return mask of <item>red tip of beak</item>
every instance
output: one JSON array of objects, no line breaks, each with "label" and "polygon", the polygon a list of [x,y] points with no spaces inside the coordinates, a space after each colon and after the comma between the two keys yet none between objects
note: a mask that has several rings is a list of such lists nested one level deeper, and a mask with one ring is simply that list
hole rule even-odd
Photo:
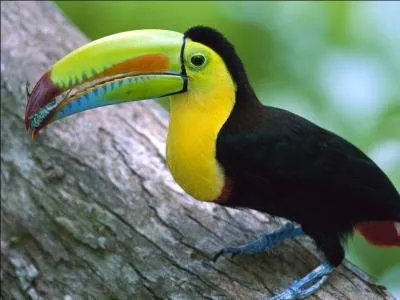
[{"label": "red tip of beak", "polygon": [[[36,84],[31,94],[27,94],[28,98],[25,115],[25,120],[26,130],[30,129],[30,117],[40,108],[48,104],[51,100],[63,91],[51,81],[50,76],[50,70],[44,74]],[[36,136],[35,129],[32,133],[33,137]]]}]

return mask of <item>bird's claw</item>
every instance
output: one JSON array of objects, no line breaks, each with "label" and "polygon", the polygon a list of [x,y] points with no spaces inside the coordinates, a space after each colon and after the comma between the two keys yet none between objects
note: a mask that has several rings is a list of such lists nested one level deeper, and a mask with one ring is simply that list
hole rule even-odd
[{"label": "bird's claw", "polygon": [[240,247],[225,247],[220,250],[213,256],[212,261],[215,262],[216,262],[221,255],[226,254],[231,254],[231,259],[232,259],[236,256],[241,253],[241,251]]},{"label": "bird's claw", "polygon": [[312,294],[321,287],[328,278],[328,274],[332,272],[334,268],[327,263],[323,263],[311,272],[299,280],[293,282],[290,287],[286,289],[282,292],[272,297],[264,297],[263,300],[288,300],[303,299],[307,297]]},{"label": "bird's claw", "polygon": [[267,232],[258,237],[257,239],[247,244],[235,247],[226,247],[217,252],[213,259],[214,263],[222,254],[232,254],[231,258],[233,258],[239,254],[248,254],[248,255],[260,253],[266,249],[271,249],[279,243],[288,238],[292,238],[294,237],[303,235],[304,233],[301,227],[295,225],[289,222],[278,229],[272,232]]}]

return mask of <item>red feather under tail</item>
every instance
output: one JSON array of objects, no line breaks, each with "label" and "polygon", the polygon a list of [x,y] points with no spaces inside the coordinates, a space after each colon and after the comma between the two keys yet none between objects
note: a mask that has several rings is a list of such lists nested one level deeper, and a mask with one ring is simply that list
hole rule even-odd
[{"label": "red feather under tail", "polygon": [[371,243],[378,246],[400,246],[400,222],[384,221],[379,222],[371,222],[358,224],[356,227],[359,232]]}]

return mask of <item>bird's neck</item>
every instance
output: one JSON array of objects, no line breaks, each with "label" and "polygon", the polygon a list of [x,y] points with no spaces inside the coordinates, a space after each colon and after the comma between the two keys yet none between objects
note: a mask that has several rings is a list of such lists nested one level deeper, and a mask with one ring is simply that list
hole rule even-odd
[{"label": "bird's neck", "polygon": [[241,84],[241,88],[236,91],[235,98],[235,104],[230,114],[228,119],[225,123],[223,127],[223,132],[229,134],[237,134],[243,132],[247,132],[251,131],[260,124],[265,116],[265,107],[258,99],[254,91],[250,85],[246,86]]},{"label": "bird's neck", "polygon": [[204,92],[199,92],[189,91],[186,93],[173,96],[171,100],[170,121],[167,143],[167,163],[175,180],[184,190],[195,198],[202,201],[214,201],[221,195],[225,182],[225,176],[224,171],[219,164],[216,158],[216,151],[217,139],[219,132],[231,113],[235,103],[235,87],[231,80],[227,80],[217,88]]}]

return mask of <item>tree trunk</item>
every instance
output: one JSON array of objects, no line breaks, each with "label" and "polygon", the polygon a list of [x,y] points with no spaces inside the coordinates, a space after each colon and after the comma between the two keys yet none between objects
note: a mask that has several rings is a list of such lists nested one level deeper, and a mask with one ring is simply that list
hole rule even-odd
[{"label": "tree trunk", "polygon": [[[173,181],[165,165],[164,150],[168,116],[156,103],[150,102],[107,107],[87,112],[68,118],[49,127],[33,142],[24,127],[24,112],[26,103],[25,82],[34,82],[50,65],[70,51],[87,42],[86,38],[60,14],[52,4],[44,2],[2,2],[1,7],[1,226],[1,299],[255,299],[278,292],[316,266],[320,258],[310,238],[301,238],[285,242],[272,252],[233,258],[225,257],[213,264],[209,258],[224,245],[245,243],[265,231],[277,228],[281,221],[256,212],[227,209],[217,205],[197,202],[186,195]],[[334,272],[327,284],[311,299],[393,299],[384,287],[375,285],[371,279],[349,263],[345,263]]]}]

